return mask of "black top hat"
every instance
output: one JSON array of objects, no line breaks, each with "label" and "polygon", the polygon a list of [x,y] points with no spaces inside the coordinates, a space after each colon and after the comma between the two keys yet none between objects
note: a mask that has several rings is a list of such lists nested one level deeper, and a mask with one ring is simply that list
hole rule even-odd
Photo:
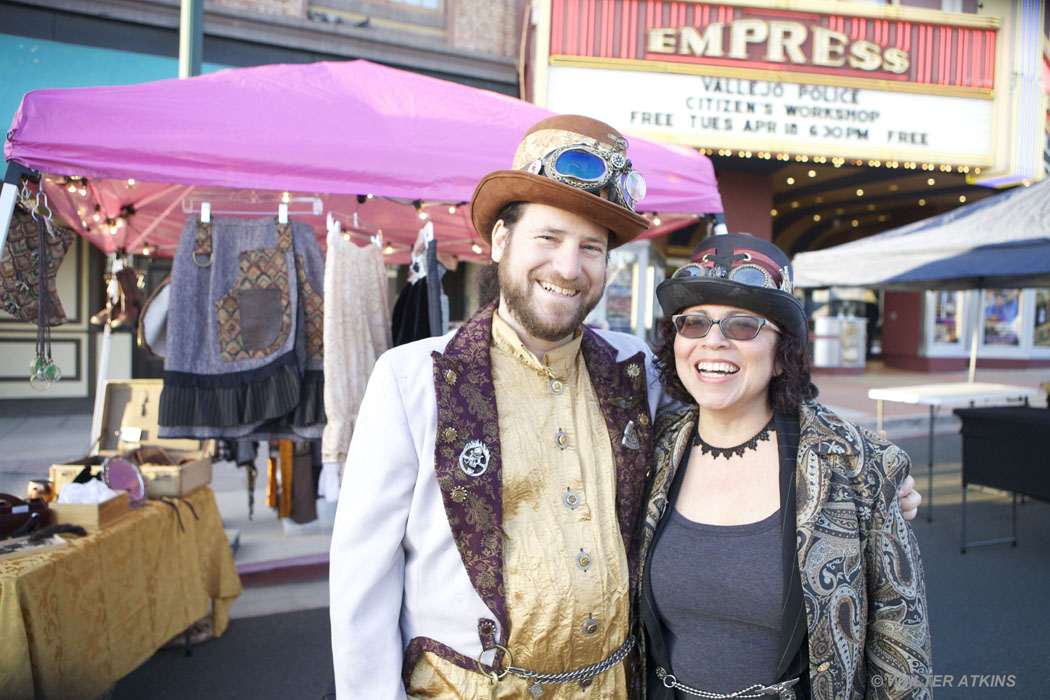
[{"label": "black top hat", "polygon": [[687,307],[702,304],[717,304],[747,309],[771,320],[808,343],[808,324],[801,302],[793,294],[793,274],[791,264],[785,253],[771,242],[747,234],[737,233],[710,236],[699,243],[689,263],[675,272],[673,276],[658,285],[656,293],[665,315],[670,316]]}]

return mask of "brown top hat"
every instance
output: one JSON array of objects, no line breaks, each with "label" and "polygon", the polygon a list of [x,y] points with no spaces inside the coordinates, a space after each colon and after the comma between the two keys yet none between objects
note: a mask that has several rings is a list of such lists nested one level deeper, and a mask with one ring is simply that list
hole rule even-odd
[{"label": "brown top hat", "polygon": [[648,228],[649,220],[634,212],[634,202],[644,196],[644,180],[626,157],[627,142],[617,130],[600,121],[577,115],[558,115],[542,120],[529,129],[518,146],[511,169],[488,173],[478,184],[471,200],[472,220],[475,228],[486,242],[491,242],[491,234],[501,208],[512,202],[529,202],[549,205],[581,215],[611,230],[610,248],[622,245],[634,239]]}]

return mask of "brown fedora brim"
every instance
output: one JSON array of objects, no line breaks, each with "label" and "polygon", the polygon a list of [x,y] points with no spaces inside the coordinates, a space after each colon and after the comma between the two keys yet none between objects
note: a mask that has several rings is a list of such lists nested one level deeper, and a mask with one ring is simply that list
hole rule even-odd
[{"label": "brown fedora brim", "polygon": [[479,182],[472,197],[471,208],[472,221],[476,230],[487,243],[491,243],[491,233],[501,209],[507,204],[518,201],[545,204],[578,214],[610,230],[611,234],[610,249],[632,241],[648,228],[650,223],[647,218],[588,192],[555,181],[542,176],[515,170],[502,170],[489,173]]}]

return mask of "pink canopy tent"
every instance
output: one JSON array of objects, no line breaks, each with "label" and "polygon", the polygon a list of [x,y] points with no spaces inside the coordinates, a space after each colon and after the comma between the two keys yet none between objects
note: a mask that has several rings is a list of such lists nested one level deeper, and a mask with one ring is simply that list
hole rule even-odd
[{"label": "pink canopy tent", "polygon": [[[514,98],[358,60],[297,65],[274,65],[221,71],[184,80],[174,79],[128,86],[38,90],[25,94],[5,143],[5,158],[40,172],[53,210],[102,250],[172,256],[183,221],[208,201],[214,215],[275,215],[281,199],[288,201],[290,217],[312,222],[322,240],[329,213],[351,234],[366,237],[379,233],[393,251],[389,262],[404,262],[424,216],[433,222],[439,250],[472,259],[488,254],[470,222],[468,203],[477,180],[489,171],[506,168],[525,129],[551,112]],[[659,214],[662,223],[649,232],[650,237],[680,227],[699,215],[723,212],[711,161],[692,149],[631,139],[631,158],[648,180],[648,193],[638,209]]]}]

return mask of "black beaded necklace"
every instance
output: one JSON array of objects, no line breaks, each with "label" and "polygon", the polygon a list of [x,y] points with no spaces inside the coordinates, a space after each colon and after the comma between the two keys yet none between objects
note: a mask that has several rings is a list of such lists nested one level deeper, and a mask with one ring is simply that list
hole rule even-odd
[{"label": "black beaded necklace", "polygon": [[742,457],[747,449],[757,450],[757,442],[769,440],[770,431],[774,429],[776,419],[772,418],[755,436],[737,446],[722,448],[713,446],[708,443],[700,436],[698,427],[694,434],[693,441],[694,447],[700,447],[702,454],[712,453],[715,459],[723,455],[728,461],[732,455]]}]

